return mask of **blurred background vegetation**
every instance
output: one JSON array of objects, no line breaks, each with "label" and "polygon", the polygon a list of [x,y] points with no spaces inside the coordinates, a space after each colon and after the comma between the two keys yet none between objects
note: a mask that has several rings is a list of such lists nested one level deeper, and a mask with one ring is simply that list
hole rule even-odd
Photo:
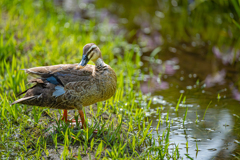
[{"label": "blurred background vegetation", "polygon": [[240,9],[238,0],[231,0],[227,1],[223,0],[169,0],[143,1],[140,3],[133,0],[128,1],[124,0],[122,1],[106,1],[103,3],[100,1],[96,1],[96,6],[102,8],[108,8],[110,12],[116,14],[122,18],[126,18],[125,25],[129,30],[133,30],[144,29],[144,27],[150,27],[150,32],[154,32],[156,30],[160,32],[166,42],[179,43],[190,43],[194,41],[199,42],[204,42],[207,44],[220,46],[225,45],[233,47],[238,47],[239,41],[238,33],[240,25],[239,26]]},{"label": "blurred background vegetation", "polygon": [[[0,5],[0,97],[1,101],[0,118],[0,128],[1,140],[0,144],[1,158],[6,159],[18,157],[24,158],[55,157],[64,159],[69,158],[77,159],[94,157],[98,159],[105,158],[179,159],[183,158],[204,159],[240,159],[239,115],[240,87],[240,44],[239,34],[240,28],[240,0],[144,0],[140,1],[132,0],[97,1],[93,0],[1,0]],[[115,128],[106,128],[95,137],[90,130],[88,132],[70,129],[66,126],[57,127],[56,131],[51,130],[56,124],[56,117],[59,113],[58,111],[22,105],[9,105],[15,98],[15,94],[27,88],[27,76],[20,69],[46,65],[53,65],[63,63],[80,63],[82,49],[85,44],[91,42],[96,43],[102,51],[104,61],[116,71],[118,78],[118,90],[115,96],[105,103],[99,103],[97,111],[91,121],[97,120],[102,113],[116,116],[107,121],[99,120],[100,126],[117,124],[117,130],[121,127],[121,132],[117,133]],[[124,126],[111,120],[120,118],[124,116]],[[78,141],[78,151],[76,151],[75,141]],[[90,111],[86,110],[87,114],[91,113],[91,106]]]}]

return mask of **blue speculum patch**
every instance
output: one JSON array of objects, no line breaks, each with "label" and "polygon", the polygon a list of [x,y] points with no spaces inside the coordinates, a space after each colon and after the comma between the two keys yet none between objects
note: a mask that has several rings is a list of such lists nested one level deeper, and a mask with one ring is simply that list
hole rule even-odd
[{"label": "blue speculum patch", "polygon": [[51,83],[57,85],[59,85],[60,84],[55,77],[51,76],[52,77],[48,77],[46,80]]}]

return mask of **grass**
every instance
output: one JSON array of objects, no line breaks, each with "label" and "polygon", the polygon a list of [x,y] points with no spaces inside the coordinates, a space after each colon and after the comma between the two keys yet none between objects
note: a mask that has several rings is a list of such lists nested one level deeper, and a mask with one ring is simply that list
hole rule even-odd
[{"label": "grass", "polygon": [[204,113],[202,120],[204,120],[205,116],[206,113],[209,106],[211,105],[212,101],[210,101]]},{"label": "grass", "polygon": [[[240,122],[240,116],[239,116],[235,114],[234,115],[236,122],[237,124],[239,124],[234,127],[234,131],[236,132],[239,137],[240,135],[240,131],[239,133],[240,129],[240,124],[239,126]],[[235,150],[233,154],[234,155],[236,156],[234,156],[236,160],[237,158],[239,160],[240,158],[240,152],[239,148]],[[236,139],[235,142],[237,145],[238,146],[240,146],[240,144],[239,140]]]},{"label": "grass", "polygon": [[184,94],[181,94],[176,107],[175,111],[178,111],[179,105],[181,101],[182,95]]},{"label": "grass", "polygon": [[[91,20],[74,21],[71,17],[68,17],[62,9],[54,6],[51,1],[41,0],[12,1],[4,0],[0,2],[0,28],[1,32],[0,41],[0,83],[2,87],[0,89],[1,104],[0,113],[0,128],[1,140],[0,144],[1,154],[1,159],[10,159],[14,158],[29,159],[46,159],[54,155],[62,159],[80,159],[86,156],[90,158],[102,159],[135,158],[143,159],[148,158],[168,158],[179,155],[177,146],[172,156],[168,149],[169,141],[169,130],[168,128],[159,140],[154,141],[152,137],[151,123],[145,122],[145,113],[149,108],[151,101],[148,102],[149,97],[143,95],[139,89],[140,84],[138,79],[141,75],[139,69],[141,65],[140,58],[141,53],[138,46],[129,44],[125,41],[121,32],[117,37],[108,25],[107,20],[101,23]],[[61,64],[62,63],[78,63],[81,58],[82,49],[85,44],[90,42],[96,43],[102,51],[105,62],[110,65],[116,72],[118,79],[118,88],[114,96],[105,102],[101,102],[94,106],[87,107],[85,112],[89,122],[86,130],[82,130],[78,126],[72,127],[58,120],[60,114],[58,110],[51,110],[47,108],[42,108],[16,104],[12,106],[9,105],[17,98],[15,94],[27,89],[27,75],[21,69],[37,66]],[[107,114],[107,119],[103,119],[103,114]],[[92,133],[96,128],[98,130],[97,134]],[[162,145],[148,145],[158,143]],[[122,53],[117,51],[122,49]],[[142,149],[148,146],[145,150]]]}]

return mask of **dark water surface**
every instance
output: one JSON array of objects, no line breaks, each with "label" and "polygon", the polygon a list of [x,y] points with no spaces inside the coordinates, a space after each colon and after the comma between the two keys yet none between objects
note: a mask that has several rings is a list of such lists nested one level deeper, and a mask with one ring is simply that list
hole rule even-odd
[{"label": "dark water surface", "polygon": [[[230,4],[223,4],[211,1],[202,3],[193,0],[185,1],[104,1],[84,1],[78,2],[71,0],[60,1],[67,11],[73,12],[75,19],[97,17],[101,19],[109,18],[109,25],[118,25],[118,31],[125,30],[129,42],[137,43],[141,46],[143,54],[142,59],[143,64],[141,69],[144,79],[141,83],[141,89],[144,94],[151,93],[152,101],[151,110],[145,115],[152,121],[152,127],[154,135],[156,139],[160,136],[167,127],[170,121],[170,149],[178,146],[180,150],[180,154],[183,159],[188,159],[187,156],[196,159],[234,159],[236,155],[240,152],[239,142],[240,138],[239,130],[240,126],[237,116],[240,116],[240,94],[238,90],[239,78],[238,72],[240,68],[239,63],[240,51],[235,47],[239,40],[235,36],[235,32],[233,24],[228,25],[226,20],[235,16],[234,7]],[[175,111],[178,100],[182,93],[182,100],[177,111]],[[159,115],[163,119],[157,131],[156,128],[159,122]],[[231,28],[223,38],[224,30],[226,27]],[[189,29],[189,21],[197,22],[192,24],[192,29]],[[182,123],[187,108],[186,122]],[[199,16],[201,20],[195,18]],[[167,113],[169,116],[166,121]],[[185,146],[188,142],[188,148]]]}]

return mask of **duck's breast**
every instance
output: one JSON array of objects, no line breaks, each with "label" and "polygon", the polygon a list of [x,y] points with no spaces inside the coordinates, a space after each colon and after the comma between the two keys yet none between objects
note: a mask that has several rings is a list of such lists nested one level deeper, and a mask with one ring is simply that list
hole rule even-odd
[{"label": "duck's breast", "polygon": [[84,99],[83,101],[83,105],[86,106],[97,102],[106,100],[112,97],[114,94],[116,90],[117,84],[117,78],[115,73],[111,67],[109,66],[108,66],[103,69],[105,70],[96,70],[95,74],[93,80],[92,78],[91,86],[88,91],[87,95]]}]

